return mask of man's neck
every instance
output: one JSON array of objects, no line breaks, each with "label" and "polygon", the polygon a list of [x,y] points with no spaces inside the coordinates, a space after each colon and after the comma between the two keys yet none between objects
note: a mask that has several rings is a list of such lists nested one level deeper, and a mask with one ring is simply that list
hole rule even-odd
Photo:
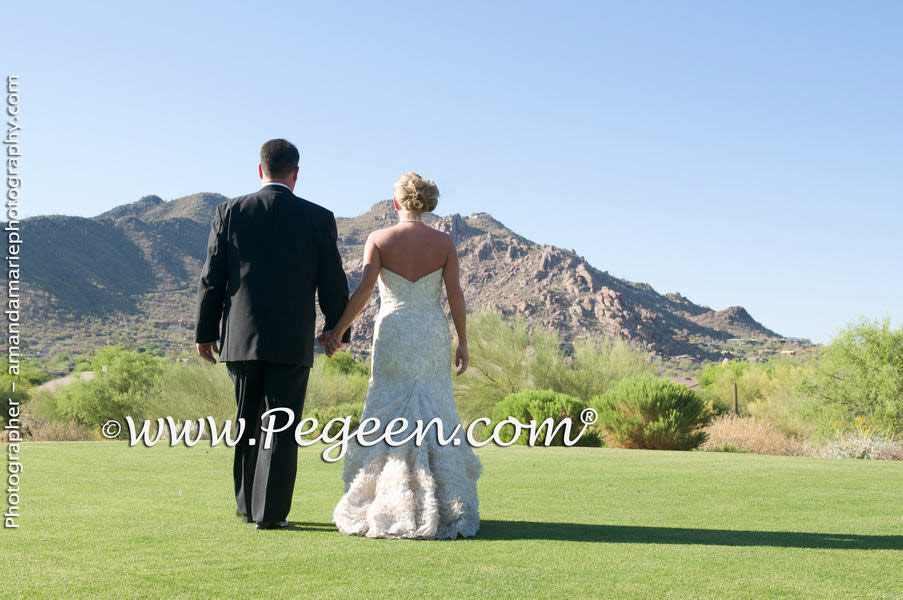
[{"label": "man's neck", "polygon": [[274,185],[272,184],[283,186],[287,188],[291,191],[293,191],[293,185],[289,182],[283,180],[269,179],[263,181],[261,187],[269,185]]}]

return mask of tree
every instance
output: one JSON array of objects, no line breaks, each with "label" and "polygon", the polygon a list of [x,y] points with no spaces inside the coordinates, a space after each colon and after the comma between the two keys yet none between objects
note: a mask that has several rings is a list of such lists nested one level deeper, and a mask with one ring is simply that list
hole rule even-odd
[{"label": "tree", "polygon": [[903,327],[891,328],[890,319],[872,320],[862,318],[842,328],[829,345],[825,347],[815,369],[814,375],[806,382],[805,389],[845,421],[835,424],[840,430],[849,429],[857,417],[864,417],[874,426],[880,427],[889,438],[903,434]]},{"label": "tree", "polygon": [[63,388],[54,395],[56,410],[61,417],[75,420],[89,426],[100,426],[110,419],[123,420],[127,415],[139,420],[145,415],[150,396],[155,390],[157,381],[162,371],[159,359],[151,355],[127,349],[121,346],[111,346],[99,350],[92,361],[92,367],[96,374],[93,380],[82,382],[77,382]]}]

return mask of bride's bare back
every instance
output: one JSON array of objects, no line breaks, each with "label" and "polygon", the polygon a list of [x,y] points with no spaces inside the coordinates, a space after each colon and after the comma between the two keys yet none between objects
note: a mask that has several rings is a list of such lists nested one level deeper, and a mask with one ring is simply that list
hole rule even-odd
[{"label": "bride's bare back", "polygon": [[372,233],[371,240],[378,253],[381,266],[411,281],[415,281],[424,276],[446,266],[449,254],[455,251],[453,242],[448,235],[416,221],[407,221]]},{"label": "bride's bare back", "polygon": [[394,204],[401,220],[397,225],[372,232],[368,237],[365,246],[361,281],[349,299],[348,305],[330,335],[322,334],[320,340],[329,354],[342,347],[340,338],[370,299],[381,270],[386,269],[412,282],[442,269],[449,307],[457,334],[456,364],[459,368],[458,374],[463,373],[469,361],[466,336],[466,314],[464,296],[460,285],[458,259],[454,242],[450,236],[424,224],[419,220],[423,213],[431,211],[436,207],[438,189],[431,180],[425,180],[416,173],[405,173],[395,183]]},{"label": "bride's bare back", "polygon": [[464,295],[460,285],[459,267],[455,245],[451,237],[420,222],[404,221],[395,226],[373,232],[368,236],[364,253],[364,261],[360,283],[350,298],[347,306],[331,335],[333,344],[338,344],[338,340],[370,299],[381,270],[384,268],[412,282],[441,269],[450,311],[458,339],[455,362],[459,375],[466,370],[469,361],[466,333],[466,311]]}]

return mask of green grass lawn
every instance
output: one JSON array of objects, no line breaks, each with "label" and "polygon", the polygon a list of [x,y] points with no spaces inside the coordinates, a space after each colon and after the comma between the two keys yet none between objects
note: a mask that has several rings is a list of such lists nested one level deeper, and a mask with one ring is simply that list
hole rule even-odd
[{"label": "green grass lawn", "polygon": [[3,598],[536,598],[903,598],[903,463],[774,457],[737,454],[574,448],[487,447],[478,451],[485,469],[479,485],[483,524],[476,539],[451,541],[376,540],[343,536],[330,523],[332,509],[341,494],[341,465],[321,462],[318,447],[303,449],[289,531],[257,531],[235,518],[231,487],[231,450],[224,447],[130,448],[119,442],[25,443],[23,453],[21,529],[2,531]]}]

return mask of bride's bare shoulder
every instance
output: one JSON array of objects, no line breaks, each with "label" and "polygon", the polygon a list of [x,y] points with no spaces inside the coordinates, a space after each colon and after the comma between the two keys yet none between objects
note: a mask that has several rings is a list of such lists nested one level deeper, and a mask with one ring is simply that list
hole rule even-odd
[{"label": "bride's bare shoulder", "polygon": [[377,229],[370,232],[367,239],[377,244],[391,236],[392,227],[387,227],[385,228]]},{"label": "bride's bare shoulder", "polygon": [[448,247],[454,248],[455,244],[454,240],[451,235],[445,232],[436,229],[432,229],[435,233],[434,235],[436,239],[440,241],[440,243]]}]

